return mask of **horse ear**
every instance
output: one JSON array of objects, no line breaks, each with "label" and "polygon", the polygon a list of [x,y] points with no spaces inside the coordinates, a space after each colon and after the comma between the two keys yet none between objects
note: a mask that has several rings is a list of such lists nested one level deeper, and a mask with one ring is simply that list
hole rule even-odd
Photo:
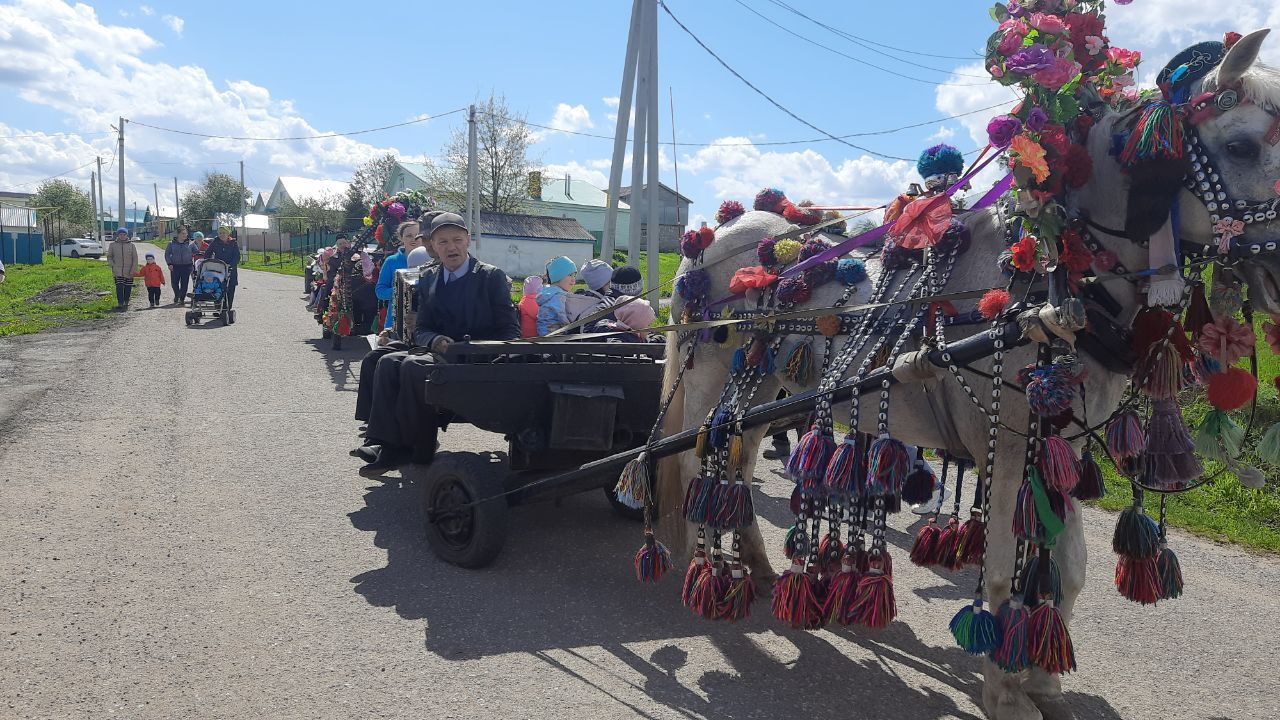
[{"label": "horse ear", "polygon": [[1239,39],[1228,51],[1218,69],[1217,78],[1217,88],[1222,89],[1231,87],[1237,84],[1257,59],[1262,43],[1270,32],[1270,28],[1264,28],[1252,32]]},{"label": "horse ear", "polygon": [[1125,231],[1130,238],[1144,240],[1155,234],[1169,219],[1173,204],[1183,185],[1183,179],[1188,169],[1186,161],[1180,160],[1159,160],[1146,162],[1131,169],[1129,174],[1130,186],[1127,204]]}]

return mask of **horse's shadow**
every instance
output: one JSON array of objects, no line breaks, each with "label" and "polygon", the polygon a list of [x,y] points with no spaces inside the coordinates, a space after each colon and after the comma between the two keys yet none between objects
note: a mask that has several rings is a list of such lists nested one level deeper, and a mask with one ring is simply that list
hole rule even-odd
[{"label": "horse's shadow", "polygon": [[[815,633],[785,630],[770,616],[768,596],[757,599],[752,617],[735,625],[699,620],[680,607],[677,596],[683,568],[677,568],[655,586],[638,586],[629,561],[640,541],[640,526],[612,514],[601,494],[590,493],[551,503],[512,509],[507,546],[491,568],[465,571],[437,560],[424,541],[421,489],[415,482],[389,478],[386,483],[368,488],[365,507],[349,515],[355,528],[372,532],[374,545],[387,550],[387,565],[353,577],[354,590],[373,606],[393,608],[405,620],[427,620],[424,650],[450,660],[471,660],[514,652],[528,653],[584,684],[593,684],[566,664],[594,663],[577,649],[600,647],[644,679],[631,684],[653,702],[688,717],[752,718],[823,712],[839,707],[867,709],[860,716],[917,720],[936,718],[980,718],[980,663],[958,649],[928,646],[901,622],[879,632],[839,628]],[[708,639],[723,664],[689,675],[688,638]],[[1094,708],[1089,718],[1119,718],[1102,699],[1086,696],[1070,700]],[[636,643],[657,644],[652,651],[636,650]],[[414,467],[405,474],[415,478],[422,470]],[[956,692],[940,692],[939,684]]]},{"label": "horse's shadow", "polygon": [[326,370],[337,392],[353,392],[357,391],[359,362],[369,350],[363,337],[347,338],[342,350],[333,350],[329,339],[312,338],[302,342],[323,358]]}]

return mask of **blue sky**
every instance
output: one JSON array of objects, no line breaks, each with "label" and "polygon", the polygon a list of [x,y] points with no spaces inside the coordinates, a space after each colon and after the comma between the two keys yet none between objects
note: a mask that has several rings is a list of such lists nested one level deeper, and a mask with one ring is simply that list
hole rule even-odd
[{"label": "blue sky", "polygon": [[[384,4],[245,2],[105,2],[76,5],[53,0],[0,2],[0,187],[28,191],[42,178],[115,154],[109,126],[120,114],[142,123],[215,135],[289,136],[358,130],[451,111],[496,90],[533,123],[612,136],[630,6],[629,0],[583,0],[535,3],[486,0]],[[985,81],[975,57],[992,28],[984,2],[867,3],[813,0],[667,0],[673,13],[740,73],[800,116],[834,134],[887,130],[1013,100],[1008,91]],[[668,87],[674,96],[676,139],[706,145],[663,148],[662,180],[674,186],[678,160],[680,191],[695,200],[693,216],[710,216],[724,197],[746,200],[765,183],[783,187],[791,198],[843,204],[882,202],[914,178],[913,164],[872,155],[827,140],[778,146],[761,143],[819,139],[820,134],[788,117],[734,79],[659,10],[661,138],[672,139]],[[249,187],[267,191],[280,174],[347,180],[354,164],[388,149],[410,159],[436,155],[461,114],[396,129],[344,138],[283,142],[200,139],[129,125],[128,200],[147,204],[158,181],[163,205],[171,204],[173,176],[185,187],[211,168],[236,172],[236,160],[245,160]],[[1112,42],[1145,51],[1147,77],[1177,49],[1193,42],[1280,22],[1280,11],[1261,0],[1235,0],[1229,14],[1198,0],[1139,0],[1109,12]],[[913,129],[850,140],[878,154],[910,158],[940,139],[974,150],[991,111]],[[533,151],[550,172],[605,183],[611,141],[545,131]],[[856,43],[789,12],[788,7],[870,42]],[[65,176],[87,186],[88,166]],[[1280,40],[1265,55],[1275,62]]]}]

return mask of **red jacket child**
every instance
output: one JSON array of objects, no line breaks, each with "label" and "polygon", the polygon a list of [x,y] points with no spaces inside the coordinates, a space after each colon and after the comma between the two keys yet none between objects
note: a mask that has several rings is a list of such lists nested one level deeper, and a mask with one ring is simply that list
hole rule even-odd
[{"label": "red jacket child", "polygon": [[536,297],[543,284],[541,276],[529,276],[524,280],[522,297],[518,304],[522,337],[537,337],[537,317],[539,309]]}]

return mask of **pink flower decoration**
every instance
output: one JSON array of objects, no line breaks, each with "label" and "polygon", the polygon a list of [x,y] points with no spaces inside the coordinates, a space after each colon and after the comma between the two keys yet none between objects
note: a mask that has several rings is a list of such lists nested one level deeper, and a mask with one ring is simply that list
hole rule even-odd
[{"label": "pink flower decoration", "polygon": [[1280,354],[1280,324],[1268,321],[1264,323],[1263,327],[1266,341],[1274,354]]},{"label": "pink flower decoration", "polygon": [[1139,52],[1117,47],[1112,47],[1107,50],[1107,59],[1127,69],[1131,69],[1141,62],[1141,53]]},{"label": "pink flower decoration", "polygon": [[1007,28],[1002,27],[1004,33],[997,47],[997,54],[1003,57],[1007,57],[1015,52],[1022,47],[1028,28],[1026,24],[1020,20],[1012,20],[1005,23],[1010,26]]},{"label": "pink flower decoration", "polygon": [[1223,254],[1229,252],[1231,239],[1244,233],[1244,223],[1240,220],[1235,220],[1228,218],[1224,218],[1217,221],[1214,226],[1214,232],[1219,238],[1218,251]]},{"label": "pink flower decoration", "polygon": [[1095,253],[1093,257],[1093,266],[1095,270],[1102,272],[1109,272],[1118,264],[1118,257],[1113,251],[1107,250],[1102,250]]},{"label": "pink flower decoration", "polygon": [[1103,48],[1106,42],[1100,37],[1095,35],[1091,35],[1085,37],[1085,48],[1089,55],[1097,55]]},{"label": "pink flower decoration", "polygon": [[1049,90],[1056,91],[1069,82],[1080,73],[1081,65],[1073,61],[1062,58],[1057,58],[1052,65],[1034,73],[1033,78],[1036,82],[1042,85]]},{"label": "pink flower decoration", "polygon": [[1274,189],[1277,195],[1280,195],[1280,180],[1277,180],[1276,185],[1275,183]]},{"label": "pink flower decoration", "polygon": [[1063,20],[1059,16],[1042,13],[1033,13],[1029,19],[1029,24],[1036,29],[1045,34],[1060,34],[1065,33],[1067,29]]},{"label": "pink flower decoration", "polygon": [[1225,365],[1231,365],[1241,358],[1252,355],[1256,339],[1251,328],[1238,322],[1230,316],[1224,316],[1216,319],[1202,328],[1199,343],[1201,350],[1215,357]]}]

